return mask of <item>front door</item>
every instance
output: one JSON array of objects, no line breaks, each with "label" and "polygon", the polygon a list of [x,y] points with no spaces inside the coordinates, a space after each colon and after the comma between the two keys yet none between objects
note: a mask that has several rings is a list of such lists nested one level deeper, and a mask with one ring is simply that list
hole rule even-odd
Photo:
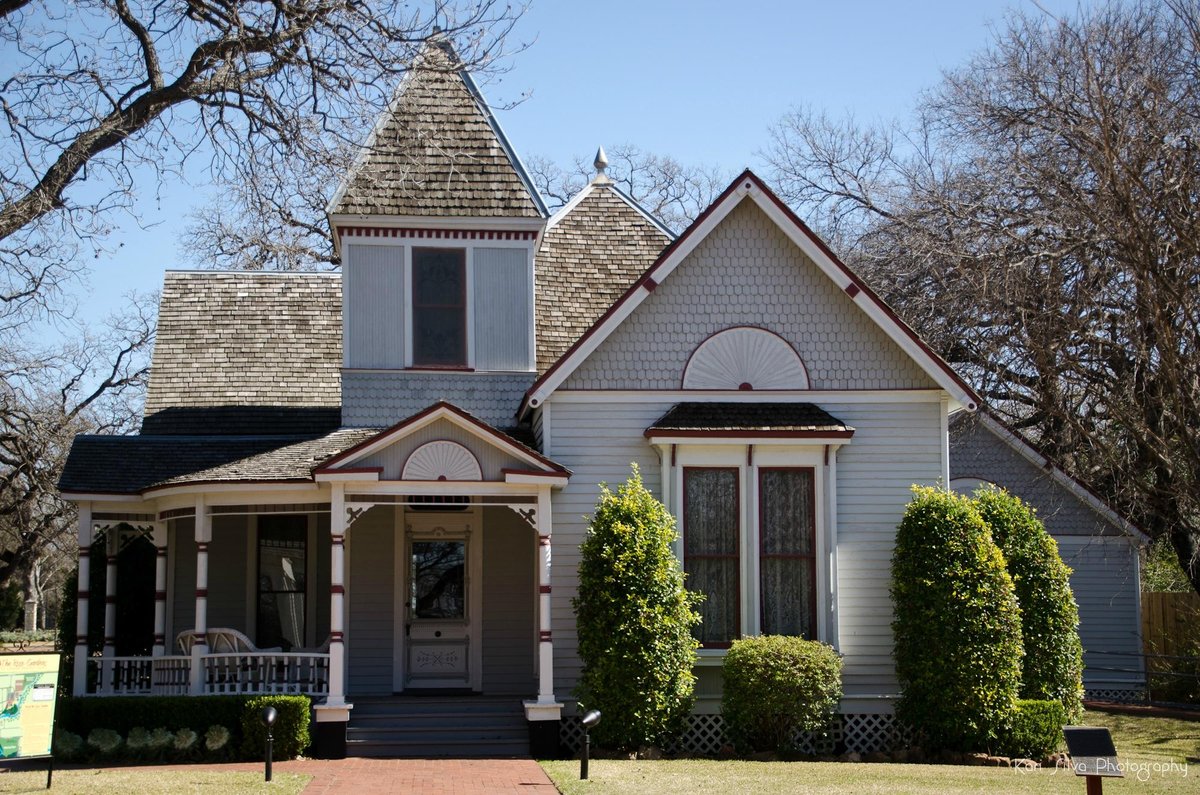
[{"label": "front door", "polygon": [[466,516],[440,516],[433,520],[422,515],[406,532],[405,583],[406,587],[405,666],[404,689],[479,689],[479,622],[480,612],[477,564],[478,550],[473,548],[469,522]]}]

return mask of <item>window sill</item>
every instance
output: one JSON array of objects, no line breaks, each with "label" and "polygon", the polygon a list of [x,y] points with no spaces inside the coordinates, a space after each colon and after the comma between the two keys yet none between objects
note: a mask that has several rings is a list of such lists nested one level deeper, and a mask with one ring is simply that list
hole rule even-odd
[{"label": "window sill", "polygon": [[722,665],[728,650],[727,648],[700,648],[695,651],[696,656],[695,665],[702,667],[718,667]]},{"label": "window sill", "polygon": [[449,372],[475,372],[474,368],[463,366],[447,366],[425,365],[416,365],[404,368],[402,368],[406,371]]}]

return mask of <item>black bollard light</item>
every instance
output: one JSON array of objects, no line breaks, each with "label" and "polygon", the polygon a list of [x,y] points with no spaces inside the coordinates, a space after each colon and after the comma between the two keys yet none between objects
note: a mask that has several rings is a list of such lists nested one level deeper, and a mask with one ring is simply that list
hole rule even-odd
[{"label": "black bollard light", "polygon": [[590,710],[582,719],[582,724],[584,728],[584,740],[583,751],[581,757],[580,780],[588,780],[588,771],[590,752],[590,729],[598,724],[601,719],[601,712],[598,710]]},{"label": "black bollard light", "polygon": [[262,710],[261,717],[266,733],[265,758],[265,782],[272,782],[272,766],[273,740],[272,729],[277,717],[277,710],[271,706],[267,706]]}]

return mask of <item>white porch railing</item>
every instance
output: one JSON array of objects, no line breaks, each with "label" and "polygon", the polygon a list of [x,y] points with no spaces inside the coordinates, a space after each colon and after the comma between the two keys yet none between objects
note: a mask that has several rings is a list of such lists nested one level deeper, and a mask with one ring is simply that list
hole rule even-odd
[{"label": "white porch railing", "polygon": [[88,659],[88,695],[185,695],[189,692],[191,659],[185,656],[162,656],[158,657],[94,657]]},{"label": "white porch railing", "polygon": [[[242,652],[204,655],[201,659],[204,678],[200,692],[204,694],[303,694],[316,697],[328,695],[329,679],[329,653],[250,653]],[[191,693],[191,656],[163,656],[159,657],[94,657],[88,659],[88,695],[101,696],[157,695],[186,695]]]}]

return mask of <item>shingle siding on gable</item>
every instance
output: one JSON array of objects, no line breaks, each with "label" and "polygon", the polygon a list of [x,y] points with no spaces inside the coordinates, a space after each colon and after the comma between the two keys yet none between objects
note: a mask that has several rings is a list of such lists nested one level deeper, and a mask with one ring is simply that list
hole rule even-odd
[{"label": "shingle siding on gable", "polygon": [[507,428],[516,424],[515,412],[524,393],[534,381],[534,373],[493,374],[447,373],[404,371],[347,371],[343,377],[344,401],[342,415],[343,424],[348,427],[387,427],[413,415],[444,399],[487,423],[499,428]]},{"label": "shingle siding on gable", "polygon": [[745,200],[701,243],[564,383],[563,389],[678,389],[688,357],[709,336],[726,328],[743,325],[764,327],[782,336],[795,347],[807,367],[814,390],[862,390],[936,388],[936,384],[826,276],[753,204]]},{"label": "shingle siding on gable", "polygon": [[1082,502],[1078,498],[985,427],[973,417],[957,417],[950,434],[952,478],[977,478],[1006,488],[1034,507],[1053,535],[1089,536],[1094,535],[1121,536],[1123,532]]}]

